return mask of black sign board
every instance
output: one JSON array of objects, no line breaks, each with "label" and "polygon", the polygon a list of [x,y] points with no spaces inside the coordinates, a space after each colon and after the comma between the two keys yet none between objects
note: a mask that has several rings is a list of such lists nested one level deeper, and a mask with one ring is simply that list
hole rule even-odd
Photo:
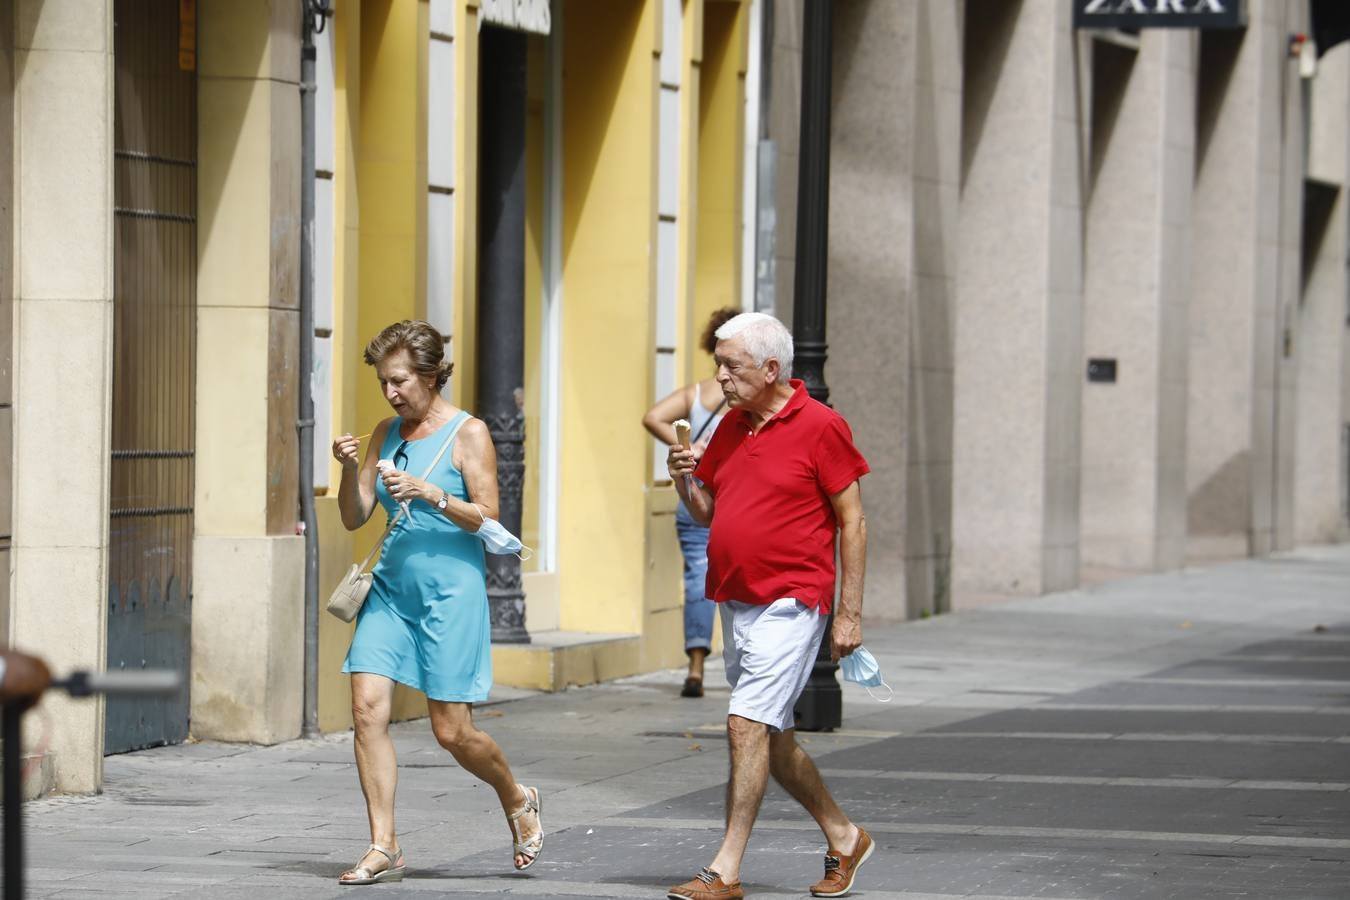
[{"label": "black sign board", "polygon": [[1117,379],[1117,360],[1113,358],[1093,358],[1088,360],[1087,369],[1088,382],[1115,383]]},{"label": "black sign board", "polygon": [[1232,29],[1246,27],[1247,18],[1247,0],[1074,0],[1074,28],[1120,28],[1124,29],[1161,28]]}]

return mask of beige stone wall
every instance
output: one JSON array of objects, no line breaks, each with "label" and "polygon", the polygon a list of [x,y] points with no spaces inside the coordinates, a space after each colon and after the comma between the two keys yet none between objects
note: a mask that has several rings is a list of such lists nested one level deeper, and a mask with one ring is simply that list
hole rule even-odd
[{"label": "beige stone wall", "polygon": [[774,142],[776,166],[773,188],[776,220],[774,253],[775,267],[775,300],[773,313],[790,327],[793,307],[796,225],[796,196],[799,156],[800,109],[803,0],[774,0],[772,45],[769,72],[772,80],[770,104],[767,112],[770,139]]},{"label": "beige stone wall", "polygon": [[955,334],[953,518],[953,584],[956,595],[989,592],[1036,593],[1073,586],[1078,576],[1079,447],[1082,338],[1082,188],[1076,60],[1068,5],[971,0],[966,7],[964,48],[962,184]]},{"label": "beige stone wall", "polygon": [[10,549],[12,533],[12,508],[11,499],[13,463],[13,307],[12,303],[13,195],[13,3],[0,4],[0,459],[4,464],[0,469],[0,641],[9,643]]},{"label": "beige stone wall", "polygon": [[298,465],[295,431],[299,256],[299,4],[209,0],[199,8],[199,157],[197,446],[191,696],[193,734],[200,737],[270,743],[299,735],[303,684],[303,540],[295,535]]},{"label": "beige stone wall", "polygon": [[1343,436],[1346,418],[1342,408],[1342,366],[1349,343],[1346,339],[1347,293],[1350,289],[1346,274],[1347,214],[1346,186],[1350,184],[1350,129],[1345,112],[1350,105],[1350,43],[1330,49],[1320,60],[1317,74],[1311,85],[1310,134],[1308,177],[1313,183],[1313,196],[1333,196],[1332,201],[1305,218],[1311,221],[1311,231],[1303,236],[1305,252],[1296,342],[1299,362],[1297,412],[1295,512],[1296,540],[1301,543],[1320,543],[1348,538],[1344,509],[1348,477]]},{"label": "beige stone wall", "polygon": [[[1263,330],[1270,335],[1271,368],[1269,386],[1258,380],[1258,397],[1267,390],[1272,394],[1269,509],[1261,523],[1270,535],[1256,548],[1259,554],[1293,549],[1295,542],[1295,479],[1299,362],[1297,333],[1301,286],[1301,260],[1305,163],[1305,132],[1304,85],[1295,62],[1272,53],[1268,73],[1280,110],[1278,121],[1282,124],[1277,155],[1265,160],[1265,181],[1277,183],[1278,227],[1275,236],[1277,281],[1270,302],[1270,320]],[[1310,32],[1307,3],[1266,3],[1262,10],[1276,39],[1287,41],[1289,35]]]},{"label": "beige stone wall", "polygon": [[913,163],[911,150],[915,85],[915,3],[859,3],[835,8],[828,282],[828,338],[830,349],[826,372],[833,405],[849,421],[857,444],[873,468],[862,484],[868,523],[867,585],[865,608],[870,616],[905,617],[905,598],[895,587],[903,583],[907,389],[909,379],[908,317],[912,299],[913,241]]},{"label": "beige stone wall", "polygon": [[1151,30],[1141,33],[1137,49],[1101,40],[1084,40],[1094,74],[1089,106],[1090,147],[1085,258],[1084,354],[1087,358],[1116,360],[1116,382],[1088,382],[1083,389],[1082,565],[1095,576],[1123,570],[1146,571],[1174,568],[1181,565],[1185,534],[1184,500],[1186,388],[1186,315],[1189,287],[1194,101],[1194,36],[1184,31]]},{"label": "beige stone wall", "polygon": [[[1135,570],[1170,570],[1191,559],[1266,553],[1342,528],[1343,426],[1350,413],[1350,349],[1332,317],[1343,314],[1344,209],[1338,205],[1303,285],[1304,87],[1286,50],[1287,34],[1308,30],[1307,4],[1254,0],[1245,31],[1146,30],[1136,37],[1072,32],[1068,5],[998,0],[875,2],[836,6],[828,384],[874,467],[865,485],[872,539],[869,554],[870,611],[892,616],[941,607],[948,577],[958,597],[1039,592]],[[797,104],[799,100],[800,3],[776,8],[771,129],[778,142],[777,313],[790,323]],[[1088,356],[1117,360],[1116,384],[1085,384],[1084,363]],[[1321,88],[1322,117],[1344,128],[1346,97]],[[1315,84],[1344,77],[1333,61]],[[940,543],[947,523],[954,545],[948,560]]]},{"label": "beige stone wall", "polygon": [[[13,419],[14,488],[10,636],[16,646],[43,656],[56,673],[78,668],[101,668],[106,657],[106,571],[112,299],[112,3],[95,0],[21,0],[15,4],[15,71],[21,73],[15,89],[14,229],[15,233]],[[49,697],[42,703],[50,719],[57,789],[75,792],[95,791],[101,783],[103,738],[102,701]],[[52,447],[61,447],[59,477],[52,477]]]},{"label": "beige stone wall", "polygon": [[1187,433],[1188,557],[1197,559],[1267,553],[1284,543],[1291,524],[1292,484],[1288,458],[1293,449],[1292,415],[1295,369],[1292,355],[1286,356],[1284,334],[1289,308],[1292,248],[1297,246],[1301,164],[1297,148],[1301,127],[1296,83],[1281,91],[1282,66],[1294,71],[1285,56],[1286,13],[1294,17],[1303,6],[1254,2],[1245,34],[1206,33],[1201,39],[1197,124],[1197,168],[1194,204],[1192,300],[1189,319],[1190,352]]},{"label": "beige stone wall", "polygon": [[958,17],[952,4],[915,0],[904,3],[850,4],[836,8],[829,277],[829,339],[832,350],[827,372],[832,402],[849,421],[873,471],[863,482],[869,529],[867,612],[880,618],[903,618],[944,610],[949,602],[951,519],[952,328],[959,177],[960,70]]}]

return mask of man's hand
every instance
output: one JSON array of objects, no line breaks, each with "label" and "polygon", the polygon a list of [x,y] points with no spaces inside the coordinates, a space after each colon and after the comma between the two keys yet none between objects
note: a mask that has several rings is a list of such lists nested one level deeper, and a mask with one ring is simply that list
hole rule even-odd
[{"label": "man's hand", "polygon": [[673,481],[681,481],[685,476],[693,474],[697,463],[697,458],[693,450],[685,448],[679,444],[671,444],[668,455],[668,471]]},{"label": "man's hand", "polygon": [[855,618],[839,615],[837,611],[832,625],[831,644],[831,657],[833,662],[837,663],[840,659],[849,655],[862,644],[861,623]]}]

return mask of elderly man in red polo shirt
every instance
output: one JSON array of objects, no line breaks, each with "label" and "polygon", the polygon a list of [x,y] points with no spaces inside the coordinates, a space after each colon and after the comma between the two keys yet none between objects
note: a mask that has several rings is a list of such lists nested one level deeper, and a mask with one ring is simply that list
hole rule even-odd
[{"label": "elderly man in red polo shirt", "polygon": [[677,444],[670,448],[667,466],[681,497],[697,522],[709,525],[707,595],[720,604],[727,678],[732,688],[727,724],[730,759],[725,836],[716,857],[693,880],[669,889],[670,900],[723,900],[743,897],[739,869],[770,773],[813,817],[828,840],[824,878],[809,888],[814,897],[840,897],[850,892],[857,869],[874,850],[870,836],[839,809],[811,760],[795,741],[793,708],[808,679],[834,598],[836,533],[839,537],[842,584],[830,640],[835,661],[861,646],[861,614],[866,537],[858,479],[869,471],[842,416],[808,396],[803,382],[790,378],[793,354],[792,336],[780,321],[763,313],[742,313],[716,330],[717,379],[731,408],[700,460]]}]

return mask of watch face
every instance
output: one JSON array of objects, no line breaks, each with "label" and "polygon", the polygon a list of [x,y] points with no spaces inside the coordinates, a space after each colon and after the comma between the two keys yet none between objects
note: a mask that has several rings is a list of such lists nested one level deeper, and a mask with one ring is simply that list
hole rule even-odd
[{"label": "watch face", "polygon": [[442,510],[446,509],[448,505],[448,495],[444,493],[437,503],[437,507]]}]

